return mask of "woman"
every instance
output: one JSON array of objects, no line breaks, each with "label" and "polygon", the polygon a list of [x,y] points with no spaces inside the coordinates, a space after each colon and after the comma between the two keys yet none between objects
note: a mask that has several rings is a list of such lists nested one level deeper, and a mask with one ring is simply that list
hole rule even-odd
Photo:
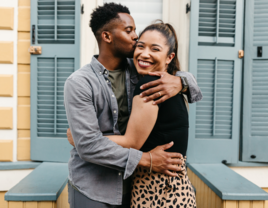
[{"label": "woman", "polygon": [[[141,34],[134,53],[133,61],[139,74],[144,75],[138,83],[134,92],[132,110],[125,135],[124,136],[116,135],[108,136],[109,139],[124,147],[139,149],[144,152],[148,152],[157,146],[173,141],[174,145],[167,151],[176,152],[186,155],[188,139],[188,113],[184,102],[183,95],[179,94],[158,105],[153,105],[154,101],[145,103],[139,95],[142,91],[139,87],[160,77],[147,76],[148,72],[161,72],[165,71],[174,75],[179,69],[179,62],[177,56],[177,49],[178,45],[175,31],[172,26],[161,22],[147,26]],[[182,171],[179,172],[177,177],[170,177],[164,174],[157,173],[140,167],[136,169],[133,175],[133,183],[131,204],[131,208],[142,207],[196,207],[194,190],[188,178],[185,166],[186,157],[183,158]]]}]

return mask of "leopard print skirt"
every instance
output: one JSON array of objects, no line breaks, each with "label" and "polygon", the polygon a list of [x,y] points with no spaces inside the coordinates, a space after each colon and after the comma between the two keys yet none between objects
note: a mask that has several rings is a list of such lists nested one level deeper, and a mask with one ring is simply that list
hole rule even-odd
[{"label": "leopard print skirt", "polygon": [[183,164],[181,165],[182,171],[178,172],[178,177],[171,177],[164,174],[157,173],[153,171],[150,175],[148,170],[140,167],[136,169],[133,175],[132,187],[131,200],[131,208],[196,208],[195,194],[191,183],[188,177],[187,172],[185,165],[186,159],[186,155],[183,159]]}]

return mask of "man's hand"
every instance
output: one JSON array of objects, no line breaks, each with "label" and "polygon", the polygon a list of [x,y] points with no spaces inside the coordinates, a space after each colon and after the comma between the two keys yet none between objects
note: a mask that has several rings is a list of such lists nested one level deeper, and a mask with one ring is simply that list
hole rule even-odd
[{"label": "man's hand", "polygon": [[[150,151],[152,155],[152,170],[156,172],[163,173],[170,176],[174,177],[178,175],[176,172],[181,171],[181,167],[177,166],[182,164],[182,162],[181,158],[183,158],[183,156],[179,153],[177,153],[165,152],[165,150],[170,148],[174,144],[172,141],[171,143],[164,145],[159,146]],[[150,168],[151,161],[149,153],[143,153],[143,155],[138,165],[148,168]]]},{"label": "man's hand", "polygon": [[141,93],[140,97],[144,97],[144,101],[147,102],[154,100],[160,97],[162,97],[153,103],[154,104],[159,104],[172,97],[176,95],[182,90],[182,86],[181,79],[180,77],[173,76],[166,72],[149,72],[149,75],[154,76],[160,76],[161,78],[155,81],[150,82],[145,84],[141,86],[141,89],[144,89],[151,88]]},{"label": "man's hand", "polygon": [[68,128],[67,131],[67,137],[70,144],[75,147],[74,141],[71,133],[70,128]]}]

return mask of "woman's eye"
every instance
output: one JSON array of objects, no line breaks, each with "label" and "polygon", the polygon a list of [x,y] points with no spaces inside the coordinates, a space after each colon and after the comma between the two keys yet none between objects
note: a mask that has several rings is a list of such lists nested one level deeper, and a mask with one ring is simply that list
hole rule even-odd
[{"label": "woman's eye", "polygon": [[157,48],[153,48],[154,51],[159,51],[159,49]]},{"label": "woman's eye", "polygon": [[125,31],[129,34],[130,32],[131,34],[131,30],[130,30]]},{"label": "woman's eye", "polygon": [[141,48],[144,46],[140,45],[135,46]]}]

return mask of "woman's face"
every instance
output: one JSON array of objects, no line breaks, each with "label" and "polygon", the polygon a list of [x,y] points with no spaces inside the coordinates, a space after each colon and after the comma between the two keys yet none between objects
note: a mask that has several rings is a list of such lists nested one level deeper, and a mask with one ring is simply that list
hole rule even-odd
[{"label": "woman's face", "polygon": [[167,70],[167,67],[173,58],[175,54],[173,53],[172,53],[168,55],[169,48],[166,42],[167,41],[165,37],[159,32],[155,30],[151,31],[147,31],[142,34],[137,43],[133,59],[135,66],[139,74],[145,75],[149,72],[153,72],[158,71],[162,72]]}]

